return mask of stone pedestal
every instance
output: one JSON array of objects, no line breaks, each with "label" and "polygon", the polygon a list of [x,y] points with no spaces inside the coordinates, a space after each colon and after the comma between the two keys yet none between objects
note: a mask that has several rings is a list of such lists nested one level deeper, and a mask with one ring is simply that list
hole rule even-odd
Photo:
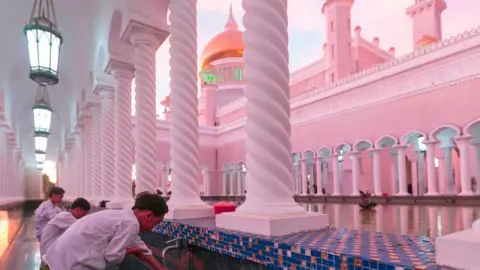
[{"label": "stone pedestal", "polygon": [[478,250],[480,250],[480,228],[472,228],[466,230],[436,238],[435,244],[436,252],[436,263],[443,266],[453,267],[453,268],[469,270],[475,270],[479,269],[480,263],[480,258],[478,255]]}]

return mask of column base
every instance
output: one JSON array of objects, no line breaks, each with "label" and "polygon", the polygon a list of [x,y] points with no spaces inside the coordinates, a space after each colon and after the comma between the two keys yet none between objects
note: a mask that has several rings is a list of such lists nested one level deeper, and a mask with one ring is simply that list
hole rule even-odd
[{"label": "column base", "polygon": [[332,196],[341,196],[342,194],[337,192],[336,194],[335,192],[330,195]]},{"label": "column base", "polygon": [[471,196],[475,194],[471,191],[467,191],[465,192],[461,192],[457,195],[462,196]]},{"label": "column base", "polygon": [[425,196],[438,196],[439,195],[438,192],[428,192],[423,195]]},{"label": "column base", "polygon": [[360,193],[354,193],[356,192],[352,193],[351,192],[350,196],[360,196]]},{"label": "column base", "polygon": [[411,195],[407,192],[399,192],[395,195],[398,196],[409,196]]},{"label": "column base", "polygon": [[182,205],[172,206],[167,203],[169,207],[169,212],[165,215],[165,219],[193,219],[209,217],[214,217],[214,210],[213,206],[211,206],[204,204],[200,204]]},{"label": "column base", "polygon": [[329,227],[329,220],[328,215],[324,214],[308,212],[302,213],[280,214],[264,214],[266,213],[253,214],[234,212],[224,213],[216,216],[216,226],[220,228],[239,231],[243,232],[268,236],[281,236],[304,231],[320,230]]}]

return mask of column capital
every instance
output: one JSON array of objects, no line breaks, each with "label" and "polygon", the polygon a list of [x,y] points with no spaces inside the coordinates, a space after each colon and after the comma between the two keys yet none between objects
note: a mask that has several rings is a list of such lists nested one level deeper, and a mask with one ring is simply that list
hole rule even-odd
[{"label": "column capital", "polygon": [[170,34],[167,30],[157,28],[145,23],[135,20],[130,19],[125,29],[121,38],[124,43],[130,44],[134,46],[140,44],[147,44],[153,47],[154,50],[156,51],[159,47],[165,40]]},{"label": "column capital", "polygon": [[94,93],[99,95],[102,99],[107,98],[113,98],[114,96],[114,87],[110,86],[111,85],[98,84],[95,86]]},{"label": "column capital", "polygon": [[373,149],[369,149],[367,150],[373,153],[378,153],[382,151],[384,149],[382,148],[371,148]]},{"label": "column capital", "polygon": [[457,143],[470,143],[470,142],[473,138],[472,136],[468,135],[459,135],[461,136],[457,136],[453,137],[454,141]]},{"label": "column capital", "polygon": [[358,157],[363,153],[360,151],[351,151],[346,154],[352,157]]},{"label": "column capital", "polygon": [[437,140],[424,140],[422,143],[428,146],[429,145],[434,145],[440,142]]},{"label": "column capital", "polygon": [[109,58],[105,71],[109,74],[113,75],[115,78],[122,77],[132,80],[134,80],[133,79],[135,75],[135,69],[133,64],[123,61],[112,58]]},{"label": "column capital", "polygon": [[393,148],[400,149],[404,149],[405,151],[408,147],[408,145],[401,144],[393,146]]}]

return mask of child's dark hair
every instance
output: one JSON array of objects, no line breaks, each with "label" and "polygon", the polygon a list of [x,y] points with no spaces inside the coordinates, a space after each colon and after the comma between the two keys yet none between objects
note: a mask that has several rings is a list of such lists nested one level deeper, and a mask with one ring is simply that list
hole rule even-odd
[{"label": "child's dark hair", "polygon": [[91,208],[90,204],[86,199],[82,198],[78,198],[76,199],[75,199],[71,206],[71,208],[72,210],[76,208],[81,208],[82,210],[89,211]]},{"label": "child's dark hair", "polygon": [[53,195],[59,195],[63,196],[65,194],[65,190],[63,188],[57,187],[52,187],[49,191],[48,195],[50,199]]},{"label": "child's dark hair", "polygon": [[169,212],[168,207],[164,199],[160,196],[156,194],[150,193],[147,194],[144,194],[136,198],[134,206],[132,209],[144,210],[148,210],[152,212],[155,216],[161,216]]}]

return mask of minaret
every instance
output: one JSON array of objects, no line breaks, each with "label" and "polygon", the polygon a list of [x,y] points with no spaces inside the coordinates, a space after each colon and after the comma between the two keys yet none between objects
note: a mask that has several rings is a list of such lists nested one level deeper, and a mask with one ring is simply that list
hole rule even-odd
[{"label": "minaret", "polygon": [[238,30],[238,25],[233,15],[233,11],[232,4],[230,4],[229,9],[229,15],[226,23],[224,27],[225,32],[226,31],[233,30]]},{"label": "minaret", "polygon": [[328,68],[326,74],[326,81],[327,85],[335,82],[340,79],[344,78],[352,73],[353,69],[353,64],[351,56],[351,10],[354,0],[326,0],[322,10],[327,22],[326,37],[327,41],[327,45],[325,58],[328,62]]},{"label": "minaret", "polygon": [[415,0],[415,4],[406,9],[406,13],[412,18],[413,24],[413,42],[414,48],[422,47],[423,46],[437,41],[442,40],[442,34],[441,13],[445,10],[447,6],[445,0]]}]

